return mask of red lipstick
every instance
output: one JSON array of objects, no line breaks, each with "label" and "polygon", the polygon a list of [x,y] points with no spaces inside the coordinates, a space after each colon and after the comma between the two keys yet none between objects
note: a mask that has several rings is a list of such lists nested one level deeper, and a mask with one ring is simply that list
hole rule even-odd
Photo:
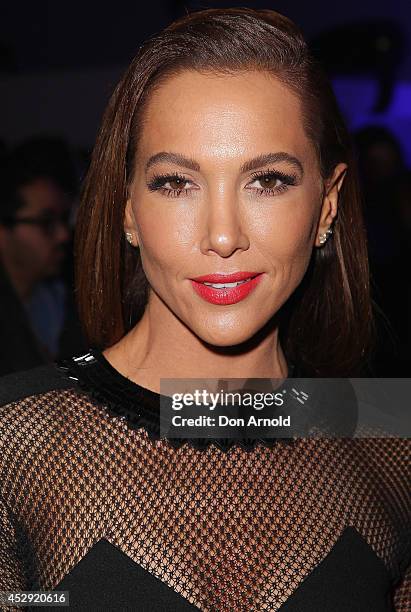
[{"label": "red lipstick", "polygon": [[230,274],[213,274],[200,276],[190,280],[195,291],[205,300],[214,304],[227,305],[236,303],[244,299],[256,288],[262,277],[262,273],[254,272],[243,271]]}]

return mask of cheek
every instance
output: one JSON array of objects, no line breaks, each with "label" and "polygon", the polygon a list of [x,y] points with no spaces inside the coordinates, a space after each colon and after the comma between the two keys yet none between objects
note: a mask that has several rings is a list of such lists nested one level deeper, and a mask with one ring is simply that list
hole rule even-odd
[{"label": "cheek", "polygon": [[187,262],[187,256],[190,252],[193,239],[194,228],[192,221],[183,210],[174,210],[153,214],[144,214],[143,210],[139,215],[135,215],[137,226],[137,232],[139,241],[142,264],[148,278],[153,274],[168,276],[170,271],[175,274],[184,267],[184,262]]},{"label": "cheek", "polygon": [[10,243],[11,248],[17,259],[21,261],[25,261],[27,265],[32,267],[38,260],[42,258],[44,251],[44,247],[41,240],[36,237],[30,229],[32,228],[20,227],[13,237]]},{"label": "cheek", "polygon": [[29,253],[33,260],[39,260],[48,257],[50,253],[51,247],[51,241],[47,237],[37,234],[31,234],[21,241],[25,245],[26,253]]},{"label": "cheek", "polygon": [[270,273],[274,291],[276,308],[280,307],[290,296],[302,280],[307,270],[312,255],[316,224],[318,204],[318,198],[313,197],[307,198],[305,193],[277,202],[273,201],[271,209],[266,209],[264,215],[256,216],[253,221],[254,227],[255,247]]},{"label": "cheek", "polygon": [[285,198],[277,203],[273,199],[267,206],[260,208],[260,214],[254,215],[250,221],[253,227],[253,234],[259,249],[275,263],[287,262],[300,260],[305,261],[310,256],[313,244],[318,206],[315,198],[301,194],[292,198]]}]

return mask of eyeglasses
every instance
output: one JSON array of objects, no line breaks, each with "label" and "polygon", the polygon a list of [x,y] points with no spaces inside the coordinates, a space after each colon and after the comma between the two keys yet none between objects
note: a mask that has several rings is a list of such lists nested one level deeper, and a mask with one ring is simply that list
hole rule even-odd
[{"label": "eyeglasses", "polygon": [[11,217],[0,220],[0,223],[6,226],[10,227],[21,224],[38,225],[47,236],[53,236],[56,232],[59,225],[63,225],[66,229],[70,224],[70,212],[59,215],[51,215],[35,217]]}]

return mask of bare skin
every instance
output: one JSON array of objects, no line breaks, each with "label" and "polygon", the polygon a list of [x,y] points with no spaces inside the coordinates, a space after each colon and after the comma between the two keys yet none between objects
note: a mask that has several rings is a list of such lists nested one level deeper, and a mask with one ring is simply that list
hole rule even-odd
[{"label": "bare skin", "polygon": [[[124,220],[124,230],[132,234],[133,244],[139,247],[145,273],[150,285],[149,299],[143,318],[126,336],[103,353],[115,368],[133,381],[159,393],[161,378],[283,378],[287,376],[287,363],[279,341],[276,314],[300,283],[307,269],[313,248],[320,247],[319,236],[328,229],[337,213],[338,197],[347,166],[339,163],[328,182],[322,179],[314,146],[303,130],[300,101],[287,87],[267,73],[251,71],[221,76],[185,71],[165,82],[153,95],[148,106]],[[230,273],[239,271],[263,272],[262,280],[253,292],[235,305],[219,305],[208,303],[196,294],[189,279],[203,274]],[[145,170],[148,159],[159,152],[174,152],[196,161],[197,168],[178,165],[175,161],[158,161]],[[297,159],[296,163],[286,160],[266,162],[251,170],[240,171],[244,163],[259,156],[282,151]],[[162,189],[148,189],[156,175],[177,173],[182,179],[163,180]],[[255,173],[280,172],[293,177],[292,184],[280,178],[255,178]],[[167,197],[171,189],[177,197]]]}]

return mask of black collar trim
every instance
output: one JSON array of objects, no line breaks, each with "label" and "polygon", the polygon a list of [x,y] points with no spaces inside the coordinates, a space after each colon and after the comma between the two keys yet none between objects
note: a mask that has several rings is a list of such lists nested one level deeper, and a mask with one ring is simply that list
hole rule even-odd
[{"label": "black collar trim", "polygon": [[[55,363],[57,367],[68,379],[76,381],[78,387],[98,403],[103,405],[111,416],[124,418],[132,429],[144,428],[150,440],[155,441],[160,440],[160,421],[159,415],[160,395],[128,379],[115,369],[98,349],[90,349],[88,353]],[[222,438],[218,439],[206,438],[188,438],[184,439],[165,438],[172,447],[178,448],[185,444],[190,444],[194,449],[202,450],[213,444],[221,450],[226,451],[235,446],[239,446],[248,451],[253,450],[256,446],[261,445],[271,448],[276,446],[279,442],[292,445],[295,440],[291,438],[252,439],[248,438]],[[288,364],[289,378],[296,378],[296,369],[293,364]]]}]

